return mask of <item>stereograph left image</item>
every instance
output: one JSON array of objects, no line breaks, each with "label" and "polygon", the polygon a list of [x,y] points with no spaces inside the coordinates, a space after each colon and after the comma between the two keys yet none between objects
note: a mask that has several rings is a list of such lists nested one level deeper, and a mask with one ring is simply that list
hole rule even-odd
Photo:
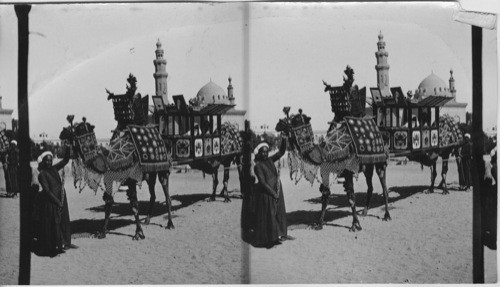
[{"label": "stereograph left image", "polygon": [[[33,181],[32,231],[31,284],[159,284],[248,283],[247,261],[240,235],[241,191],[239,177],[241,146],[240,133],[243,129],[246,112],[243,91],[243,4],[180,4],[169,5],[154,4],[68,5],[32,5],[29,14],[29,48],[28,89]],[[10,122],[10,117],[17,119],[17,20],[13,5],[0,7],[2,28],[2,94],[4,98],[2,117],[6,117],[2,145],[8,157],[5,179],[15,183],[15,142],[16,122]],[[17,284],[19,253],[19,209],[18,190],[12,183],[2,198],[2,284]]]},{"label": "stereograph left image", "polygon": [[[476,283],[479,267],[483,282],[497,282],[496,238],[497,232],[496,137],[498,82],[496,31],[481,29],[481,41],[475,42],[478,31],[453,19],[459,3],[272,3],[235,2],[229,3],[149,3],[0,5],[0,162],[0,284],[73,285],[144,284],[215,284]],[[477,82],[473,51],[482,45],[482,94],[472,90]],[[29,147],[24,140],[29,115]],[[478,268],[477,245],[481,247],[481,263]],[[479,97],[483,102],[481,109],[473,105]],[[481,204],[473,202],[480,189]],[[27,93],[27,106],[21,104]]]}]

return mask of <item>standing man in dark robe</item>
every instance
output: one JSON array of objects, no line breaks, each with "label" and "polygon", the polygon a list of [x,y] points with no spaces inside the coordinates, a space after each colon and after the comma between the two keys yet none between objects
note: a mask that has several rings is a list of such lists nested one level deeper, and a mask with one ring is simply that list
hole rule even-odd
[{"label": "standing man in dark robe", "polygon": [[62,253],[69,248],[78,248],[71,243],[70,219],[67,199],[62,179],[59,174],[59,170],[63,168],[69,162],[70,152],[70,147],[66,146],[64,159],[53,165],[53,155],[49,151],[42,153],[38,159],[39,167],[39,171],[38,180],[42,189],[40,215],[40,232],[39,237],[40,245],[40,254],[52,256]]},{"label": "standing man in dark robe", "polygon": [[466,133],[464,138],[465,142],[463,146],[462,147],[461,154],[463,171],[464,175],[464,188],[465,190],[469,190],[472,185],[471,167],[472,155],[472,144],[470,140],[470,134]]},{"label": "standing man in dark robe", "polygon": [[10,145],[7,156],[7,173],[9,178],[10,190],[10,196],[12,197],[16,197],[19,192],[18,176],[19,158],[19,151],[17,146],[17,142],[16,140],[12,140],[10,144]]},{"label": "standing man in dark robe", "polygon": [[10,197],[11,193],[10,178],[8,173],[7,158],[7,154],[8,150],[4,151],[5,152],[0,153],[0,160],[2,164],[4,173],[5,185],[7,196]]},{"label": "standing man in dark robe", "polygon": [[255,195],[255,214],[256,218],[255,235],[255,245],[269,248],[277,244],[281,241],[295,239],[287,234],[286,210],[282,185],[279,177],[279,173],[274,164],[277,161],[285,154],[287,137],[282,137],[280,150],[272,156],[268,157],[269,145],[264,142],[258,145],[254,151],[255,155],[255,165],[254,169],[257,180]]},{"label": "standing man in dark robe", "polygon": [[462,161],[462,159],[460,155],[461,153],[461,149],[462,148],[458,147],[454,149],[453,155],[454,155],[456,160],[458,173],[459,183],[459,188],[460,190],[464,189],[465,184],[464,175],[464,171]]}]

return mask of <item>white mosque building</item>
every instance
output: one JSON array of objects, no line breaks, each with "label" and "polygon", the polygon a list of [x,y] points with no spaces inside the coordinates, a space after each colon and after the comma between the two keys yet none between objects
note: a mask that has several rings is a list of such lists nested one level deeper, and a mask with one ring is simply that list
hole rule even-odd
[{"label": "white mosque building", "polygon": [[[230,122],[234,124],[237,124],[240,130],[244,129],[244,125],[246,110],[239,110],[235,108],[235,99],[233,93],[232,79],[229,77],[228,82],[227,93],[222,87],[215,83],[210,79],[208,83],[201,87],[196,96],[190,100],[190,103],[196,107],[201,108],[211,104],[218,104],[233,105],[233,107],[222,115],[221,122]],[[155,67],[155,72],[153,75],[155,79],[156,95],[162,97],[165,104],[169,103],[168,99],[167,80],[168,74],[166,71],[166,61],[160,40],[156,44],[157,48],[155,52],[156,54],[156,58],[153,62]]]},{"label": "white mosque building", "polygon": [[[450,76],[448,84],[443,80],[432,72],[431,74],[421,81],[414,94],[414,100],[419,101],[424,99],[429,96],[442,96],[451,98],[445,105],[440,108],[440,115],[448,114],[456,119],[460,122],[465,123],[466,121],[466,111],[467,103],[460,103],[456,101],[456,96],[455,81],[453,77],[453,70],[450,70]],[[388,53],[385,49],[385,43],[381,31],[378,36],[379,40],[377,43],[378,50],[375,54],[377,61],[375,68],[377,72],[377,87],[379,88],[382,97],[392,97],[389,82],[389,69],[390,67],[387,61]]]}]

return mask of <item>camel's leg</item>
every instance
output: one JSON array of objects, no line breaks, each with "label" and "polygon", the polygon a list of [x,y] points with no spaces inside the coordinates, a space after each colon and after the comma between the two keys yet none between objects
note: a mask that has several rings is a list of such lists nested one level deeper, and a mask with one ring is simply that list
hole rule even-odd
[{"label": "camel's leg", "polygon": [[388,208],[388,191],[386,183],[386,170],[387,164],[385,163],[380,163],[376,164],[376,171],[380,181],[383,191],[383,193],[385,201],[385,214],[383,219],[384,221],[391,220],[391,219]]},{"label": "camel's leg", "polygon": [[366,164],[364,170],[364,174],[365,176],[368,189],[367,190],[366,204],[363,211],[362,216],[366,216],[369,208],[372,195],[373,191],[373,186],[372,181],[374,166],[373,164]]},{"label": "camel's leg", "polygon": [[449,157],[443,157],[442,160],[442,169],[441,173],[442,179],[442,183],[443,195],[445,195],[449,194],[449,193],[446,181],[447,174],[448,168],[448,161]]},{"label": "camel's leg", "polygon": [[215,201],[216,196],[216,192],[218,184],[218,166],[216,167],[214,167],[212,171],[213,187],[213,189],[211,197],[210,196],[209,201]]},{"label": "camel's leg", "polygon": [[353,173],[349,171],[344,171],[343,174],[345,179],[344,186],[345,191],[346,191],[349,204],[352,210],[353,220],[352,227],[351,225],[350,231],[357,231],[362,230],[357,214],[356,209],[355,202],[355,198],[353,182]]},{"label": "camel's leg", "polygon": [[132,180],[128,179],[130,180],[127,180],[127,187],[128,185],[127,195],[129,199],[132,209],[133,214],[135,219],[136,227],[136,231],[134,237],[133,235],[133,240],[145,239],[139,218],[139,206],[137,196],[136,182]]},{"label": "camel's leg", "polygon": [[150,223],[150,219],[153,213],[154,206],[156,202],[155,187],[157,174],[155,172],[151,172],[151,173],[146,174],[146,180],[148,187],[150,195],[149,209],[148,212],[147,216],[145,220],[145,224],[147,225]]},{"label": "camel's leg", "polygon": [[169,195],[169,178],[170,172],[168,171],[163,171],[158,173],[160,182],[165,195],[167,208],[168,214],[168,222],[166,228],[169,229],[173,229],[175,228],[172,221],[171,212],[171,199]]},{"label": "camel's leg", "polygon": [[101,239],[106,237],[106,233],[108,232],[108,227],[112,205],[114,203],[113,198],[108,192],[104,192],[103,199],[105,203],[104,211],[105,209],[105,218],[103,227],[102,231],[97,233],[97,238]]},{"label": "camel's leg", "polygon": [[322,209],[321,211],[319,220],[316,227],[315,228],[316,230],[320,230],[323,228],[325,213],[326,215],[326,210],[331,192],[328,186],[322,183],[320,186],[320,191],[322,195],[321,197]]},{"label": "camel's leg", "polygon": [[434,192],[434,188],[435,180],[437,176],[436,165],[436,161],[434,161],[431,165],[431,184],[429,190],[424,193],[432,193]]}]

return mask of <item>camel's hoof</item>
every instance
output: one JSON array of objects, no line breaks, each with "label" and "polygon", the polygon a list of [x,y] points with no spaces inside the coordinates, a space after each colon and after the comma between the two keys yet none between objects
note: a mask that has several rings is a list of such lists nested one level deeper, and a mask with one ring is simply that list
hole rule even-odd
[{"label": "camel's hoof", "polygon": [[426,190],[425,189],[424,194],[429,194],[434,193],[434,190],[432,189],[428,189],[430,190]]},{"label": "camel's hoof", "polygon": [[133,237],[132,239],[135,240],[145,239],[145,236],[142,231],[138,231],[140,232],[136,232],[136,233]]},{"label": "camel's hoof", "polygon": [[384,218],[381,220],[385,221],[389,221],[392,220],[391,216],[389,214],[385,214]]},{"label": "camel's hoof", "polygon": [[448,190],[444,190],[442,194],[444,195],[448,195],[449,193],[449,191]]},{"label": "camel's hoof", "polygon": [[349,230],[351,232],[361,231],[362,229],[362,228],[359,223],[354,223],[356,224],[353,224]]},{"label": "camel's hoof", "polygon": [[166,227],[166,229],[175,229],[175,228],[172,221],[169,221]]},{"label": "camel's hoof", "polygon": [[208,198],[207,201],[207,202],[211,202],[216,200],[215,197],[216,196],[212,196]]},{"label": "camel's hoof", "polygon": [[232,201],[228,198],[225,198],[224,203],[228,203]]},{"label": "camel's hoof", "polygon": [[322,230],[323,228],[323,224],[316,224],[313,226],[314,230]]},{"label": "camel's hoof", "polygon": [[96,235],[96,236],[98,239],[102,239],[106,238],[106,232],[98,232]]},{"label": "camel's hoof", "polygon": [[149,225],[150,223],[150,217],[149,216],[147,217],[146,218],[144,222],[144,225]]}]

